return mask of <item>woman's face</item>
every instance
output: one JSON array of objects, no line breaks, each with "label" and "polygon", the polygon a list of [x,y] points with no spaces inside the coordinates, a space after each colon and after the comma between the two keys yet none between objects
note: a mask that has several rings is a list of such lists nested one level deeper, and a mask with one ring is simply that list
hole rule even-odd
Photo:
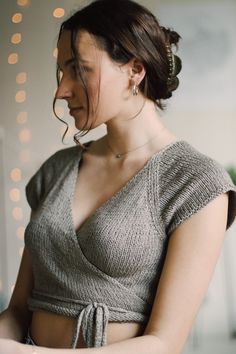
[{"label": "woman's face", "polygon": [[[115,117],[122,116],[125,112],[125,104],[131,95],[130,82],[130,65],[125,65],[121,66],[111,60],[106,52],[98,48],[94,38],[87,31],[80,32],[76,44],[80,67],[82,68],[83,76],[88,93],[90,104],[90,112],[87,129],[93,121],[93,128]],[[86,92],[82,81],[75,73],[75,67],[71,52],[70,37],[71,35],[69,31],[63,31],[58,44],[58,64],[61,71],[61,77],[59,86],[56,93],[57,98],[66,100],[71,114],[74,118],[77,129],[83,129],[86,122],[88,109],[87,105]]]}]

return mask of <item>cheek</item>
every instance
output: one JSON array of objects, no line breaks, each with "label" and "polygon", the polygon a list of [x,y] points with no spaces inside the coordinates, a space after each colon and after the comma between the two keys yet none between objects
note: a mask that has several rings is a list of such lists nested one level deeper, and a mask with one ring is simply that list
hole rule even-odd
[{"label": "cheek", "polygon": [[92,83],[87,84],[88,95],[89,97],[90,103],[94,109],[97,105],[97,104],[99,97],[99,83],[94,80]]},{"label": "cheek", "polygon": [[112,115],[116,114],[121,108],[124,103],[125,103],[123,98],[124,96],[125,85],[123,81],[119,76],[115,75],[106,78],[102,80],[100,87],[99,108],[102,112],[100,113],[107,112],[107,114]]}]

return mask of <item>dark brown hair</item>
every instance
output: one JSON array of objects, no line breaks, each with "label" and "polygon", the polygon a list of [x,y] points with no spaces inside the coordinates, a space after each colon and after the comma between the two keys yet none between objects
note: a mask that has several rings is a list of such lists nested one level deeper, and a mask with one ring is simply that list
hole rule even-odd
[{"label": "dark brown hair", "polygon": [[[162,100],[172,97],[172,92],[178,87],[179,83],[177,76],[181,69],[181,61],[179,57],[173,54],[171,49],[171,55],[168,55],[168,49],[173,45],[177,46],[180,37],[178,33],[168,28],[161,26],[156,18],[149,10],[133,1],[129,0],[96,0],[78,11],[61,24],[58,40],[59,41],[63,30],[67,30],[71,32],[71,42],[72,56],[77,58],[76,40],[79,33],[82,30],[86,31],[93,35],[99,48],[105,50],[113,61],[123,65],[127,63],[134,58],[138,59],[145,67],[146,74],[139,86],[140,90],[146,97],[154,102],[160,109],[164,108]],[[89,98],[82,72],[77,59],[76,62],[76,71],[83,83],[87,99],[88,113],[87,119],[89,116]],[[80,137],[86,134],[90,129],[86,131],[82,129]],[[59,86],[59,68],[57,71],[57,82]],[[53,107],[55,116],[55,106],[56,98],[54,98]]]}]

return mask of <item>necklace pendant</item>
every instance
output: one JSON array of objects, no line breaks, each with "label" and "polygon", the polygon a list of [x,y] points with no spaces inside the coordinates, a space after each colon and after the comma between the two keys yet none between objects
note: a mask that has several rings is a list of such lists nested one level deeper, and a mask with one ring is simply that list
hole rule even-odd
[{"label": "necklace pendant", "polygon": [[122,155],[120,154],[116,154],[116,158],[121,158]]}]

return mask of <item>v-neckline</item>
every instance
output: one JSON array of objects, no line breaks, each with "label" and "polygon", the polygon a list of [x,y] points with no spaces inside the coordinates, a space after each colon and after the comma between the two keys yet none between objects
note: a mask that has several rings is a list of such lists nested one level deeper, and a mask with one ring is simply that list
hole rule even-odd
[{"label": "v-neckline", "polygon": [[[128,189],[129,186],[140,176],[144,173],[154,159],[159,158],[165,151],[174,146],[180,144],[185,143],[185,140],[176,140],[168,144],[162,149],[152,155],[146,162],[143,167],[134,174],[124,185],[107,200],[100,205],[80,226],[76,231],[73,218],[72,208],[75,192],[76,183],[79,171],[79,166],[82,159],[83,151],[82,149],[79,150],[79,154],[76,159],[75,167],[73,171],[73,179],[72,190],[70,194],[69,204],[70,218],[70,222],[75,236],[78,237],[79,234],[84,227],[90,220],[94,218],[94,216],[113,201],[119,197],[121,193]],[[89,142],[90,143],[93,141]]]}]

